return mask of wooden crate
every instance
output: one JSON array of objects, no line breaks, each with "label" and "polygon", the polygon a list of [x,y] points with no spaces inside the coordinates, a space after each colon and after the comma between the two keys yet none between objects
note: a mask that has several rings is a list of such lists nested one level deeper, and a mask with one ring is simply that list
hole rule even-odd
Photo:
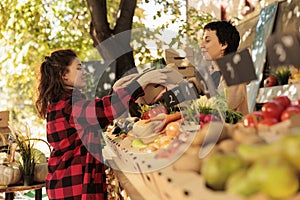
[{"label": "wooden crate", "polygon": [[9,115],[9,111],[0,111],[0,128],[6,128],[8,127]]},{"label": "wooden crate", "polygon": [[[191,171],[175,171],[171,166],[168,167],[156,172],[153,172],[153,181],[157,183],[159,191],[158,192],[161,200],[200,200],[198,199],[205,200],[222,200],[226,199],[235,200],[243,200],[243,198],[238,196],[229,194],[225,192],[213,191],[207,188],[201,175]],[[152,191],[157,192],[158,191]]]},{"label": "wooden crate", "polygon": [[190,78],[195,76],[195,67],[191,65],[188,61],[184,60],[181,61],[176,63],[170,64],[168,66],[174,69],[179,72],[179,73],[183,75],[184,78]]},{"label": "wooden crate", "polygon": [[9,115],[9,111],[0,111],[0,148],[6,147],[8,144],[8,137],[10,130],[8,127]]},{"label": "wooden crate", "polygon": [[300,85],[299,83],[297,84],[290,84],[279,86],[268,87],[260,88],[257,96],[256,101],[258,103],[265,103],[274,98],[280,95],[284,95],[288,96],[291,100],[291,101],[295,101],[300,98]]},{"label": "wooden crate", "polygon": [[188,48],[187,48],[182,51],[184,52],[179,52],[180,50],[173,49],[169,49],[165,50],[165,56],[166,64],[176,70],[186,78],[190,78],[195,76],[195,68],[192,63],[194,58],[194,53],[192,49]]}]

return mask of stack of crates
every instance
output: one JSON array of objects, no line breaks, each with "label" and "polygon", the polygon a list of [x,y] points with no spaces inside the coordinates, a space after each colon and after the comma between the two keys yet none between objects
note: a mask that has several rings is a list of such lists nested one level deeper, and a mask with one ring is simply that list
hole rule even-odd
[{"label": "stack of crates", "polygon": [[8,144],[9,146],[8,139],[10,131],[9,126],[8,128],[9,115],[9,111],[0,111],[0,151],[3,151],[8,149]]}]

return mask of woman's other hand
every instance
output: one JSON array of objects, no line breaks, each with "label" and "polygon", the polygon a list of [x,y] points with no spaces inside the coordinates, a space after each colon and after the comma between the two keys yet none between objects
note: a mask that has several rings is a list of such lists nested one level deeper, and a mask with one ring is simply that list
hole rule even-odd
[{"label": "woman's other hand", "polygon": [[144,74],[137,79],[137,82],[144,88],[149,84],[156,84],[165,85],[168,77],[167,74],[168,73],[172,72],[172,69],[168,68],[162,68],[164,69],[159,69],[150,71]]},{"label": "woman's other hand", "polygon": [[131,74],[127,76],[121,78],[115,82],[112,88],[114,89],[112,90],[115,90],[120,87],[125,87],[130,84],[133,80],[134,79],[140,74],[137,73],[133,73],[135,74]]}]

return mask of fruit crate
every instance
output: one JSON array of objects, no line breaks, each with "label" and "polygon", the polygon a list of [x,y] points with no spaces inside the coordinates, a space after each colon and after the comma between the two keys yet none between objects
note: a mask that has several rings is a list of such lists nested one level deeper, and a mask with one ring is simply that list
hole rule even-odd
[{"label": "fruit crate", "polygon": [[229,194],[223,191],[214,191],[207,188],[203,179],[200,174],[190,171],[179,171],[173,169],[172,165],[158,171],[143,175],[150,178],[148,179],[144,179],[146,185],[151,185],[152,192],[159,196],[159,200],[200,200],[198,199],[205,200],[222,200],[226,199],[235,200],[243,200],[244,198],[234,195]]},{"label": "fruit crate", "polygon": [[[142,199],[149,200],[149,192],[146,195],[141,188],[146,187],[154,196],[150,198],[152,200],[200,200],[221,200],[225,199],[236,200],[271,200],[261,193],[255,195],[249,198],[247,198],[231,194],[225,191],[218,191],[212,190],[206,187],[204,179],[201,174],[191,170],[180,170],[175,167],[176,163],[171,163],[168,166],[155,171],[142,173],[137,173],[134,180],[130,181],[132,187],[136,188],[143,197]],[[283,134],[285,129],[290,130],[294,128],[299,128],[300,115],[296,115],[288,121],[283,123],[278,124],[271,128],[259,130],[263,132],[257,134],[267,137],[271,140],[279,136],[278,133]],[[286,199],[287,200],[300,200],[300,193],[297,194]],[[193,158],[186,162],[186,165],[192,165],[195,161]],[[154,160],[150,159],[147,163],[153,165]],[[119,164],[129,165],[129,163],[122,163]],[[133,195],[131,199],[136,200]],[[125,172],[125,175],[130,174]],[[120,158],[116,157],[118,161]],[[225,166],[220,166],[221,168]]]},{"label": "fruit crate", "polygon": [[288,96],[291,100],[291,101],[295,101],[300,98],[300,84],[286,84],[288,85],[276,86],[260,88],[257,96],[256,101],[258,103],[264,103],[270,100],[275,97],[279,96],[280,95],[284,95]]}]

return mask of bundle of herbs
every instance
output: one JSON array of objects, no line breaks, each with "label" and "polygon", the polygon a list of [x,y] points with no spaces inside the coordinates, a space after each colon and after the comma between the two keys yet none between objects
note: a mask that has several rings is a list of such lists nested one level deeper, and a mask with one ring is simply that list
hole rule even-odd
[{"label": "bundle of herbs", "polygon": [[206,96],[201,96],[197,99],[195,99],[187,109],[188,115],[193,118],[198,114],[212,114],[217,117],[223,121],[227,123],[234,124],[241,120],[242,118],[242,114],[238,112],[232,110],[228,108],[227,103],[225,97],[221,95],[216,96],[208,99]]}]

